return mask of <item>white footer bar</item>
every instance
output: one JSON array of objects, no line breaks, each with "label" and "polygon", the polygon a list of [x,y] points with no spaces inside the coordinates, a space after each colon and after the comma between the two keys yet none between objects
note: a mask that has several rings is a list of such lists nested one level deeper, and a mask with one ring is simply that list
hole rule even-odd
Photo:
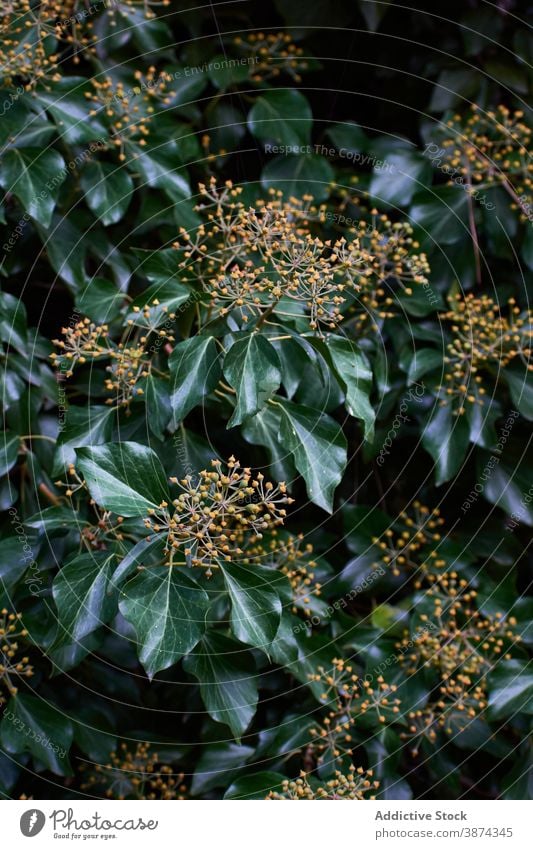
[{"label": "white footer bar", "polygon": [[533,849],[533,801],[451,801],[391,802],[353,801],[336,806],[334,811],[323,802],[309,801],[299,806],[284,802],[233,801],[62,801],[5,801],[0,803],[2,845],[12,847],[32,846],[36,849],[67,844],[126,847],[173,847],[191,849],[284,849],[291,846],[364,848],[391,849],[395,847],[469,849],[492,847],[496,849]]}]

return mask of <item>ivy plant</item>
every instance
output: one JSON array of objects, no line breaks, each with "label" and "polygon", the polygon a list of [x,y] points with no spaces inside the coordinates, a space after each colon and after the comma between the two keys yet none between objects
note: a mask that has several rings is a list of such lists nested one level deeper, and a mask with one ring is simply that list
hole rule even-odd
[{"label": "ivy plant", "polygon": [[[533,266],[528,50],[525,27],[504,10],[461,10],[454,21],[382,2],[226,4],[214,26],[211,10],[129,0],[100,3],[13,0],[0,18],[0,245],[0,325],[3,432],[0,457],[0,791],[5,798],[320,799],[531,798],[533,687],[531,660],[533,600],[526,560],[533,518],[529,444],[533,413],[530,307],[527,292]],[[493,27],[508,49],[501,63],[493,62]],[[335,82],[339,60],[346,62],[346,84]],[[398,45],[411,38],[412,56]]]}]

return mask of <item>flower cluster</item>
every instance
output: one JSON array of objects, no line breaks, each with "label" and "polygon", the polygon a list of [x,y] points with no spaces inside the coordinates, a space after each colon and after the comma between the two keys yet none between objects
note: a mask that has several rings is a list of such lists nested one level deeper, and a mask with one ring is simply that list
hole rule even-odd
[{"label": "flower cluster", "polygon": [[371,256],[370,268],[371,273],[366,276],[359,298],[370,314],[376,314],[380,318],[392,317],[396,299],[391,285],[392,280],[402,293],[408,296],[412,295],[417,286],[427,283],[430,267],[425,253],[417,253],[420,245],[413,237],[413,228],[406,222],[392,222],[388,216],[373,209],[370,222],[361,221],[357,231],[360,244],[367,256]]},{"label": "flower cluster", "polygon": [[69,2],[55,2],[49,4],[54,7],[54,17],[59,18],[53,25],[53,30],[55,37],[63,46],[62,59],[66,51],[74,64],[79,64],[81,58],[95,56],[97,38],[94,28],[94,23],[91,15],[87,14],[87,8],[77,0],[69,0]]},{"label": "flower cluster", "polygon": [[154,66],[150,66],[145,74],[137,70],[134,75],[135,80],[131,87],[108,76],[90,80],[95,92],[86,92],[86,97],[90,100],[92,107],[90,114],[94,116],[98,115],[104,118],[109,128],[111,139],[109,146],[117,148],[120,162],[126,160],[125,144],[131,142],[141,147],[147,146],[147,138],[150,134],[150,123],[157,112],[171,104],[171,94],[169,84],[173,77],[165,72],[159,73]]},{"label": "flower cluster", "polygon": [[59,16],[64,4],[55,0],[44,0],[38,6],[30,0],[9,0],[0,14],[0,64],[5,82],[9,85],[17,78],[22,78],[27,89],[33,88],[37,82],[45,78],[59,80],[58,65],[59,55],[51,50],[54,40],[54,29],[46,26],[46,21]]},{"label": "flower cluster", "polygon": [[128,799],[147,800],[184,800],[187,789],[183,783],[184,773],[175,773],[169,765],[161,764],[159,754],[150,751],[150,743],[138,743],[133,751],[126,743],[122,743],[118,751],[111,753],[109,763],[104,765],[96,764],[92,767],[86,782],[82,786],[82,790],[92,791],[99,790],[108,798],[122,800]]},{"label": "flower cluster", "polygon": [[[29,656],[20,656],[19,640],[27,637],[28,633],[21,625],[22,613],[10,613],[5,608],[0,611],[0,684],[4,685],[9,695],[14,696],[18,690],[13,681],[13,677],[32,677],[34,668],[29,664]],[[0,690],[0,705],[4,704],[5,700]]]},{"label": "flower cluster", "polygon": [[381,675],[377,677],[375,683],[356,675],[351,664],[342,659],[333,658],[331,669],[326,670],[319,666],[316,674],[309,675],[310,681],[320,684],[324,689],[319,698],[331,708],[319,727],[311,728],[312,743],[310,747],[320,755],[327,751],[336,758],[345,755],[351,755],[353,739],[351,730],[360,717],[371,713],[379,725],[394,721],[400,711],[400,701],[395,695],[397,687],[386,683]]},{"label": "flower cluster", "polygon": [[8,0],[0,14],[0,63],[5,82],[12,85],[14,79],[21,78],[27,91],[31,90],[39,83],[61,81],[60,64],[67,55],[77,65],[84,51],[94,52],[95,37],[90,16],[75,13],[80,0],[13,0]]},{"label": "flower cluster", "polygon": [[[339,211],[349,204],[357,208],[360,216],[357,220],[329,210],[323,204],[318,211],[317,220],[324,224],[333,221],[336,230],[343,229],[349,239],[347,250],[353,250],[350,245],[355,244],[362,258],[361,273],[356,277],[357,287],[351,304],[345,312],[354,324],[357,333],[378,329],[380,320],[394,317],[397,312],[399,296],[411,297],[422,287],[427,287],[430,267],[425,253],[419,251],[420,246],[413,236],[413,228],[406,222],[394,222],[384,213],[380,213],[374,208],[368,210],[361,203],[361,199],[344,190],[339,195]],[[351,279],[352,271],[350,262],[349,267],[344,269]],[[345,251],[340,251],[341,262]]]},{"label": "flower cluster", "polygon": [[513,630],[516,620],[512,617],[505,619],[501,612],[493,616],[482,615],[476,607],[477,592],[450,567],[440,548],[442,539],[440,529],[444,522],[437,509],[433,510],[415,500],[411,508],[401,513],[393,528],[386,530],[382,536],[371,541],[383,551],[383,562],[392,568],[396,576],[409,569],[414,575],[415,590],[425,589],[424,599],[433,604],[430,613],[420,613],[421,626],[413,635],[407,630],[396,645],[398,661],[410,675],[422,669],[434,670],[438,677],[439,697],[409,715],[410,729],[406,737],[412,738],[423,734],[431,741],[435,740],[439,727],[451,734],[453,728],[475,716],[486,707],[486,676],[500,656],[508,657],[509,641],[519,641]]},{"label": "flower cluster", "polygon": [[276,549],[275,560],[276,568],[288,578],[292,590],[293,604],[292,612],[296,613],[300,610],[307,616],[311,616],[311,597],[319,597],[321,593],[321,585],[315,578],[316,561],[312,559],[313,548],[311,544],[302,545],[303,535],[301,534],[296,537],[292,536],[281,542]]},{"label": "flower cluster", "polygon": [[475,607],[476,592],[456,571],[448,569],[448,562],[439,549],[442,540],[440,529],[444,522],[437,509],[432,510],[416,501],[408,510],[401,513],[393,531],[389,529],[380,537],[372,540],[383,552],[383,562],[392,567],[394,574],[399,575],[406,569],[414,572],[416,591],[425,587],[425,598],[433,602],[431,613],[419,615],[422,625],[414,635],[406,631],[396,646],[398,653],[397,660],[411,675],[420,669],[434,669],[439,675],[439,697],[423,708],[411,712],[409,737],[425,734],[430,740],[436,739],[437,728],[445,728],[449,733],[458,722],[475,716],[486,707],[486,676],[500,655],[508,658],[506,641],[519,640],[511,628],[517,623],[513,617],[506,620],[501,613],[491,616],[482,615]]},{"label": "flower cluster", "polygon": [[406,510],[401,511],[391,527],[385,530],[381,536],[372,538],[372,542],[382,553],[379,560],[390,569],[394,575],[399,576],[405,568],[420,569],[425,572],[434,560],[439,560],[438,553],[435,549],[441,539],[441,535],[438,529],[444,522],[438,509],[431,509],[416,499]]},{"label": "flower cluster", "polygon": [[87,524],[80,528],[80,540],[83,545],[90,550],[107,550],[110,542],[123,540],[124,536],[122,532],[122,527],[123,517],[119,516],[113,519],[110,511],[100,511],[96,504],[91,500],[91,504],[97,513],[97,520],[95,524]]},{"label": "flower cluster", "polygon": [[194,279],[211,299],[211,309],[221,316],[237,309],[244,323],[254,316],[262,324],[274,310],[277,316],[294,314],[294,302],[307,312],[311,329],[334,328],[342,318],[341,308],[348,294],[354,303],[351,310],[387,317],[393,300],[388,297],[385,288],[393,277],[407,295],[412,294],[412,285],[424,282],[429,269],[424,255],[412,254],[418,246],[413,240],[410,225],[392,223],[384,216],[380,216],[380,230],[373,226],[361,229],[361,236],[324,241],[314,234],[313,225],[323,218],[323,211],[315,206],[311,197],[283,199],[282,193],[272,190],[268,201],[258,200],[254,207],[246,207],[239,199],[242,190],[229,181],[220,189],[213,178],[208,186],[201,184],[199,188],[204,201],[196,207],[204,220],[192,237],[183,227],[173,247],[181,253],[180,269],[184,280]]},{"label": "flower cluster", "polygon": [[[122,341],[115,343],[110,338],[108,324],[98,325],[86,317],[71,326],[62,328],[63,339],[52,340],[61,353],[52,353],[50,357],[55,366],[60,369],[66,377],[71,377],[75,367],[100,358],[110,359],[110,363],[106,368],[108,374],[104,383],[106,390],[114,393],[114,398],[107,399],[106,403],[128,408],[132,400],[137,396],[143,395],[143,388],[138,384],[149,375],[151,368],[151,358],[147,347],[149,334],[156,333],[159,340],[174,341],[174,336],[165,329],[157,329],[158,318],[151,319],[151,308],[158,305],[157,299],[153,304],[142,307],[132,307],[136,318],[127,321]],[[176,315],[161,308],[170,327]]]},{"label": "flower cluster", "polygon": [[55,366],[67,360],[69,367],[65,373],[65,377],[71,377],[73,373],[73,368],[79,364],[83,365],[89,360],[108,355],[110,350],[108,342],[109,329],[107,324],[97,325],[88,318],[85,318],[71,326],[63,327],[61,331],[65,339],[54,339],[53,343],[60,349],[60,355],[53,353],[49,356]]},{"label": "flower cluster", "polygon": [[[87,519],[83,519],[80,515],[79,526],[80,544],[89,551],[100,550],[105,550],[109,548],[109,543],[120,542],[124,539],[123,528],[124,517],[120,516],[115,516],[112,512],[99,507],[93,499],[89,499],[89,505],[93,514]],[[67,499],[71,499],[79,493],[86,497],[88,493],[86,483],[76,470],[74,464],[70,463],[66,471],[67,475],[67,481],[58,480],[54,482],[56,487],[63,489]],[[70,506],[74,509],[74,505],[70,502]]]},{"label": "flower cluster", "polygon": [[351,765],[347,774],[337,770],[334,778],[324,783],[308,776],[305,772],[301,772],[298,779],[282,781],[281,791],[271,791],[265,799],[269,800],[360,800],[367,799],[374,800],[376,795],[368,795],[379,788],[379,781],[373,779],[373,770],[364,771],[362,767]]},{"label": "flower cluster", "polygon": [[447,122],[447,137],[442,143],[446,163],[460,173],[468,185],[502,185],[512,199],[512,208],[520,210],[522,219],[528,218],[525,209],[532,199],[532,182],[533,166],[529,152],[531,145],[531,129],[524,121],[524,113],[520,111],[511,112],[507,107],[500,105],[494,110],[484,112],[474,103],[468,115],[464,116],[457,114]]},{"label": "flower cluster", "polygon": [[212,460],[212,471],[202,470],[195,479],[190,475],[180,481],[171,477],[171,482],[179,487],[181,493],[172,502],[173,512],[165,501],[145,519],[145,526],[154,533],[166,535],[165,554],[169,556],[169,564],[173,564],[175,552],[179,549],[191,565],[205,568],[209,578],[219,559],[228,562],[244,555],[247,546],[253,546],[265,533],[282,524],[287,512],[282,506],[294,502],[287,495],[286,484],[275,485],[266,481],[261,473],[254,477],[250,468],[243,468],[232,455],[225,465],[219,460]]},{"label": "flower cluster", "polygon": [[294,535],[288,534],[280,534],[275,528],[269,535],[269,539],[260,541],[256,544],[247,546],[242,560],[243,564],[255,562],[269,568],[275,569],[286,576],[291,586],[293,602],[292,612],[297,614],[299,610],[307,616],[311,615],[310,605],[313,597],[319,597],[321,593],[321,585],[315,579],[316,561],[312,558],[313,552],[313,546],[309,543],[305,543],[303,534]]},{"label": "flower cluster", "polygon": [[291,36],[282,32],[266,34],[258,32],[243,37],[239,36],[234,39],[234,43],[246,57],[254,61],[252,80],[259,83],[274,79],[282,74],[287,74],[296,82],[301,82],[300,72],[307,70],[309,66],[308,62],[303,56],[304,51],[293,42]]},{"label": "flower cluster", "polygon": [[504,309],[507,314],[503,314],[499,305],[487,295],[477,296],[469,294],[465,296],[457,295],[452,304],[452,308],[441,317],[451,324],[452,341],[448,343],[444,362],[446,367],[444,383],[440,388],[442,396],[441,403],[445,404],[454,399],[459,401],[453,412],[458,415],[464,414],[466,403],[483,405],[486,392],[481,371],[506,367],[515,360],[520,360],[529,370],[533,370],[533,365],[529,364],[531,353],[532,311],[521,311],[513,298],[509,299]]},{"label": "flower cluster", "polygon": [[[199,188],[204,200],[196,209],[208,220],[196,230],[193,239],[183,227],[180,231],[181,240],[173,244],[183,255],[180,268],[194,275],[211,299],[213,307],[221,317],[236,308],[245,323],[252,317],[266,317],[275,309],[282,313],[282,300],[297,302],[310,312],[310,327],[316,329],[321,323],[333,328],[339,319],[344,283],[336,278],[336,261],[335,248],[312,235],[304,213],[305,207],[297,201],[284,202],[278,193],[268,202],[258,201],[254,208],[246,208],[238,198],[242,191],[229,181],[219,190],[214,177],[208,186],[201,184]],[[359,256],[350,254],[353,266],[362,262]],[[303,203],[311,203],[308,197]]]},{"label": "flower cluster", "polygon": [[[422,734],[434,743],[439,728],[451,735],[484,710],[487,704],[487,689],[486,676],[500,658],[510,659],[509,649],[512,643],[521,640],[514,630],[516,619],[499,612],[493,615],[482,614],[476,607],[477,592],[471,588],[467,580],[459,577],[454,570],[431,576],[432,583],[425,596],[433,602],[433,611],[420,616],[422,622],[432,622],[432,628],[421,627],[413,637],[407,631],[395,647],[399,650],[398,662],[407,668],[409,675],[421,669],[435,670],[438,678],[438,696],[424,707],[409,714],[409,732],[404,736],[417,740]],[[415,744],[414,753],[418,752],[418,744]]]},{"label": "flower cluster", "polygon": [[85,482],[78,474],[73,463],[70,463],[68,467],[67,474],[69,479],[65,482],[60,480],[55,481],[56,486],[65,489],[65,494],[67,498],[70,498],[80,491],[86,491],[87,489]]},{"label": "flower cluster", "polygon": [[109,391],[114,393],[114,399],[107,399],[105,403],[110,404],[115,403],[119,406],[128,406],[134,396],[143,394],[143,389],[137,385],[140,380],[149,376],[150,370],[150,362],[146,355],[144,345],[136,345],[126,346],[121,343],[110,354],[112,359],[111,364],[106,368],[109,375],[105,381],[105,388]]}]

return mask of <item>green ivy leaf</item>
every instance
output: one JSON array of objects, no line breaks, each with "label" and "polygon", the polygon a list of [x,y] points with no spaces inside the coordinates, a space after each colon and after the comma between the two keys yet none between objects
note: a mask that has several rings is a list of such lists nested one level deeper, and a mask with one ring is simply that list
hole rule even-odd
[{"label": "green ivy leaf", "polygon": [[210,715],[215,721],[223,723],[229,726],[237,742],[248,727],[256,711],[258,696],[256,667],[252,653],[245,649],[238,643],[221,634],[210,632],[203,638],[194,651],[184,662],[184,668],[199,681],[202,698]]},{"label": "green ivy leaf", "polygon": [[80,183],[85,195],[88,206],[105,227],[114,224],[122,219],[130,204],[134,188],[133,181],[129,174],[122,168],[118,168],[111,163],[103,162],[91,162],[84,167],[80,178]]},{"label": "green ivy leaf", "polygon": [[117,318],[124,300],[124,293],[119,291],[114,283],[104,278],[98,277],[94,277],[88,283],[77,300],[77,304],[82,314],[92,319],[96,322],[102,324],[110,322]]},{"label": "green ivy leaf", "polygon": [[293,89],[267,91],[258,98],[248,115],[248,128],[255,137],[264,142],[273,142],[284,145],[300,147],[309,143],[312,124],[312,114],[310,106],[306,98],[298,91]]},{"label": "green ivy leaf", "polygon": [[63,159],[57,151],[34,148],[24,148],[23,150],[15,149],[6,151],[2,156],[0,166],[0,184],[3,188],[16,196],[28,214],[46,228],[50,226],[59,188],[66,178],[68,172]]},{"label": "green ivy leaf", "polygon": [[488,712],[490,719],[494,721],[510,717],[516,714],[533,715],[533,669],[531,661],[512,659],[498,664],[488,676],[488,689],[489,693]]},{"label": "green ivy leaf", "polygon": [[119,585],[142,567],[161,565],[165,557],[165,535],[157,534],[150,537],[145,537],[131,547],[127,553],[120,561],[113,575],[112,580],[115,585]]},{"label": "green ivy leaf", "polygon": [[208,84],[208,80],[205,74],[201,73],[192,73],[190,67],[184,67],[176,65],[170,65],[166,70],[174,78],[168,83],[167,90],[167,96],[169,99],[169,107],[179,111],[179,107],[187,107],[189,111],[196,102]]},{"label": "green ivy leaf", "polygon": [[[2,92],[0,103],[2,121],[0,123],[0,147],[4,149],[10,146],[25,147],[29,146],[38,147],[43,143],[47,143],[50,139],[50,135],[56,135],[56,127],[45,120],[46,116],[41,115],[41,119],[37,118],[31,107],[33,99],[32,95],[24,90],[24,86],[19,86],[18,90],[3,77],[2,82]],[[47,125],[52,132],[42,132]],[[43,44],[37,33],[37,44]],[[18,26],[23,27],[22,18]]]},{"label": "green ivy leaf", "polygon": [[374,168],[368,192],[379,203],[388,203],[394,206],[408,206],[414,194],[422,190],[431,180],[432,167],[429,161],[420,152],[407,150],[387,154],[384,164]]},{"label": "green ivy leaf", "polygon": [[6,475],[13,467],[17,462],[20,439],[17,435],[5,430],[0,441],[0,477]]},{"label": "green ivy leaf", "polygon": [[26,520],[25,526],[49,534],[59,530],[61,531],[75,528],[79,531],[82,526],[90,523],[83,520],[72,508],[73,507],[63,506],[55,506],[40,510],[35,514]]},{"label": "green ivy leaf", "polygon": [[56,453],[52,473],[54,477],[62,476],[70,464],[76,462],[76,448],[87,446],[94,446],[106,443],[111,439],[116,412],[108,406],[90,406],[84,407],[70,406],[64,412],[65,418],[63,427],[59,434],[56,446]]},{"label": "green ivy leaf", "polygon": [[173,426],[177,426],[191,410],[199,404],[217,385],[221,375],[218,354],[214,338],[209,336],[199,335],[186,340],[175,347],[169,359],[169,364],[171,376],[171,390],[170,401],[173,413]]},{"label": "green ivy leaf", "polygon": [[533,271],[533,228],[528,227],[521,247],[521,254],[524,261],[529,269]]},{"label": "green ivy leaf", "polygon": [[282,606],[275,584],[280,578],[279,574],[263,567],[242,566],[237,563],[221,563],[220,565],[232,604],[231,623],[233,633],[237,639],[244,643],[261,649],[268,654],[279,627],[281,618]]},{"label": "green ivy leaf", "polygon": [[63,142],[69,144],[77,144],[106,139],[108,135],[108,131],[104,124],[98,116],[89,114],[92,108],[90,100],[85,97],[85,92],[92,92],[89,81],[83,78],[70,77],[56,84],[53,90],[40,90],[39,95],[39,100],[53,117]]},{"label": "green ivy leaf", "polygon": [[261,181],[263,188],[268,189],[273,188],[282,191],[285,196],[301,197],[307,194],[312,195],[316,201],[321,201],[328,197],[331,184],[335,177],[332,167],[325,158],[314,154],[304,154],[302,155],[278,156],[266,165],[262,172]]},{"label": "green ivy leaf", "polygon": [[436,245],[452,245],[464,239],[468,232],[468,197],[463,188],[455,186],[439,186],[430,191],[417,193],[410,211],[411,220],[423,230],[420,240],[424,248],[432,249]]},{"label": "green ivy leaf", "polygon": [[144,445],[132,442],[123,442],[100,446],[79,448],[76,450],[77,460],[76,467],[82,472],[92,497],[97,503],[106,509],[125,517],[146,515],[149,509],[155,509],[164,501],[168,501],[169,497],[165,474],[159,459],[153,450]]},{"label": "green ivy leaf", "polygon": [[9,757],[6,753],[0,751],[0,791],[4,798],[11,798],[11,792],[15,787],[20,777],[21,772],[21,768],[14,758]]},{"label": "green ivy leaf", "polygon": [[290,482],[294,476],[294,468],[291,457],[283,448],[280,443],[278,437],[280,425],[280,413],[277,407],[268,406],[246,422],[241,431],[243,437],[248,443],[265,447],[268,457],[270,470],[274,478],[278,481]]},{"label": "green ivy leaf", "polygon": [[[491,473],[484,485],[483,496],[487,501],[501,508],[515,521],[533,527],[533,508],[530,495],[531,489],[531,462],[523,445],[511,439],[505,446],[504,453],[495,467],[491,469]],[[490,458],[489,454],[485,452],[480,452],[478,458],[478,475],[482,474]]]},{"label": "green ivy leaf", "polygon": [[164,439],[164,432],[169,422],[172,415],[172,411],[170,403],[169,386],[168,381],[155,377],[151,373],[146,380],[144,387],[144,392],[146,405],[148,426],[154,435],[161,441]]},{"label": "green ivy leaf", "polygon": [[[512,768],[504,777],[502,781],[502,792],[499,798],[523,801],[533,798],[533,753],[531,743],[525,740],[524,744],[516,754],[516,760]],[[527,764],[527,768],[523,769],[525,764]]]},{"label": "green ivy leaf", "polygon": [[226,355],[224,363],[224,374],[228,382],[237,393],[237,402],[232,416],[227,427],[233,427],[252,417],[263,408],[267,400],[279,387],[281,383],[280,361],[274,348],[265,337],[253,332],[244,336],[233,344]]},{"label": "green ivy leaf", "polygon": [[138,642],[139,658],[147,674],[151,678],[158,672],[172,666],[175,662],[194,648],[205,632],[205,619],[209,604],[208,594],[179,567],[144,568],[124,587],[119,606],[123,616],[134,628]]},{"label": "green ivy leaf", "polygon": [[526,366],[519,365],[506,368],[502,372],[507,383],[512,400],[518,411],[529,421],[533,421],[533,384]]},{"label": "green ivy leaf", "polygon": [[419,380],[422,376],[431,371],[438,369],[442,371],[443,363],[443,353],[433,348],[426,348],[415,350],[408,349],[400,359],[400,365],[403,370],[407,372],[407,383],[409,386]]},{"label": "green ivy leaf", "polygon": [[169,141],[162,147],[148,151],[138,148],[133,145],[128,145],[131,155],[131,170],[140,172],[143,183],[152,188],[160,188],[174,203],[192,196],[186,170],[181,165],[181,159],[179,151],[175,142]]},{"label": "green ivy leaf", "polygon": [[254,749],[250,746],[244,746],[231,742],[224,742],[220,743],[213,743],[203,751],[198,761],[194,774],[191,786],[191,795],[196,796],[221,786],[225,786],[242,768],[254,753]]},{"label": "green ivy leaf", "polygon": [[241,64],[240,60],[231,58],[221,54],[217,54],[206,63],[208,76],[212,84],[219,90],[225,90],[248,79],[250,70],[254,66],[247,63]]},{"label": "green ivy leaf", "polygon": [[7,344],[20,350],[24,350],[28,344],[27,318],[25,306],[19,299],[6,292],[0,292],[0,339]]},{"label": "green ivy leaf", "polygon": [[346,392],[346,408],[352,416],[363,421],[365,439],[370,442],[374,439],[374,432],[375,412],[369,400],[369,396],[372,389],[372,372],[367,358],[353,341],[332,335],[327,338],[326,344],[336,372]]},{"label": "green ivy leaf", "polygon": [[459,470],[465,458],[469,443],[470,428],[465,416],[454,416],[450,403],[443,406],[436,404],[422,433],[421,440],[423,446],[433,459],[435,464],[435,482],[437,486],[451,479]]},{"label": "green ivy leaf", "polygon": [[373,608],[371,616],[371,623],[374,628],[388,636],[401,636],[405,631],[409,624],[409,616],[408,612],[400,608],[386,603],[382,603]]},{"label": "green ivy leaf", "polygon": [[466,408],[465,416],[469,426],[470,431],[469,438],[471,442],[485,448],[491,448],[499,441],[496,433],[495,424],[501,415],[501,409],[497,401],[493,401],[491,407],[482,406],[478,403],[469,404]]},{"label": "green ivy leaf", "polygon": [[58,632],[53,648],[56,649],[62,646],[78,642],[111,619],[117,608],[117,592],[111,579],[117,564],[116,555],[102,552],[85,552],[64,565],[53,581],[53,596],[58,612]]},{"label": "green ivy leaf", "polygon": [[[86,285],[87,276],[85,268],[89,249],[88,233],[83,231],[83,218],[78,215],[76,225],[72,218],[55,216],[53,220],[54,239],[47,240],[46,230],[42,229],[41,236],[42,240],[47,242],[47,254],[51,267],[68,285],[76,293]],[[87,211],[87,221],[91,216]]]},{"label": "green ivy leaf", "polygon": [[28,751],[48,769],[56,775],[66,776],[73,775],[67,755],[73,738],[72,725],[68,717],[45,700],[26,694],[19,694],[12,698],[4,710],[0,730],[0,740],[4,749],[11,754],[18,754]]},{"label": "green ivy leaf", "polygon": [[[180,294],[182,287],[180,283],[179,254],[173,249],[158,250],[154,251],[142,249],[134,249],[134,253],[139,259],[138,272],[146,276],[151,283],[156,284],[163,290],[171,283],[175,291]],[[133,303],[141,307],[150,301],[142,300],[144,296],[143,292]],[[168,307],[174,309],[180,302]],[[173,289],[168,289],[169,296]],[[158,290],[154,288],[156,294]]]},{"label": "green ivy leaf", "polygon": [[317,410],[280,399],[281,417],[279,439],[284,448],[293,454],[295,466],[306,482],[309,499],[328,512],[332,512],[334,492],[340,482],[347,463],[347,444],[342,430],[335,420]]},{"label": "green ivy leaf", "polygon": [[336,124],[327,129],[327,134],[334,143],[338,150],[344,149],[351,154],[353,154],[371,150],[373,143],[367,136],[361,126],[350,122],[340,124]]},{"label": "green ivy leaf", "polygon": [[280,790],[283,782],[287,777],[281,773],[266,771],[246,775],[234,781],[230,786],[224,795],[224,799],[264,800],[268,795],[269,791],[274,790]]},{"label": "green ivy leaf", "polygon": [[[28,569],[33,559],[37,556],[39,547],[34,536],[30,532],[25,544],[29,546],[29,551],[24,549],[19,536],[6,537],[2,538],[0,545],[1,545],[2,556],[0,559],[0,592],[10,593],[23,576]],[[29,524],[25,521],[24,525]]]},{"label": "green ivy leaf", "polygon": [[429,106],[429,111],[438,113],[455,108],[466,99],[473,99],[480,88],[480,79],[472,68],[456,68],[444,69],[440,72],[433,90]]},{"label": "green ivy leaf", "polygon": [[302,384],[304,372],[309,368],[310,364],[314,367],[315,352],[309,349],[311,348],[306,339],[305,345],[300,344],[300,339],[288,338],[290,339],[277,340],[272,343],[276,350],[281,364],[282,376],[282,385],[289,400],[293,400],[296,393]]},{"label": "green ivy leaf", "polygon": [[[177,313],[182,309],[186,309],[193,301],[193,293],[184,285],[168,281],[164,284],[156,283],[144,290],[142,294],[136,297],[129,307],[126,318],[133,321],[135,326],[153,329],[162,325],[173,326],[173,320],[169,318],[169,313]],[[149,309],[149,316],[145,318],[143,311],[147,305]]]},{"label": "green ivy leaf", "polygon": [[167,23],[163,20],[156,18],[147,19],[145,9],[141,7],[136,8],[130,4],[121,4],[120,13],[123,19],[126,31],[130,33],[141,55],[145,55],[158,51],[160,55],[166,50],[171,56],[172,33]]}]

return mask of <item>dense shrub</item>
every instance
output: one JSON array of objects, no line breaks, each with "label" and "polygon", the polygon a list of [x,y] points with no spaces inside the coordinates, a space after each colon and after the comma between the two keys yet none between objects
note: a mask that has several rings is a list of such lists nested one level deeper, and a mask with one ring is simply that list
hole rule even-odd
[{"label": "dense shrub", "polygon": [[505,4],[446,4],[446,15],[382,3],[231,3],[203,8],[120,0],[92,4],[13,0],[2,13],[0,168],[2,398],[0,592],[0,790],[6,797],[223,798],[296,799],[531,798],[533,704],[531,571],[526,561],[533,515],[528,449],[533,411],[529,283],[533,266],[531,133],[526,28]]}]

